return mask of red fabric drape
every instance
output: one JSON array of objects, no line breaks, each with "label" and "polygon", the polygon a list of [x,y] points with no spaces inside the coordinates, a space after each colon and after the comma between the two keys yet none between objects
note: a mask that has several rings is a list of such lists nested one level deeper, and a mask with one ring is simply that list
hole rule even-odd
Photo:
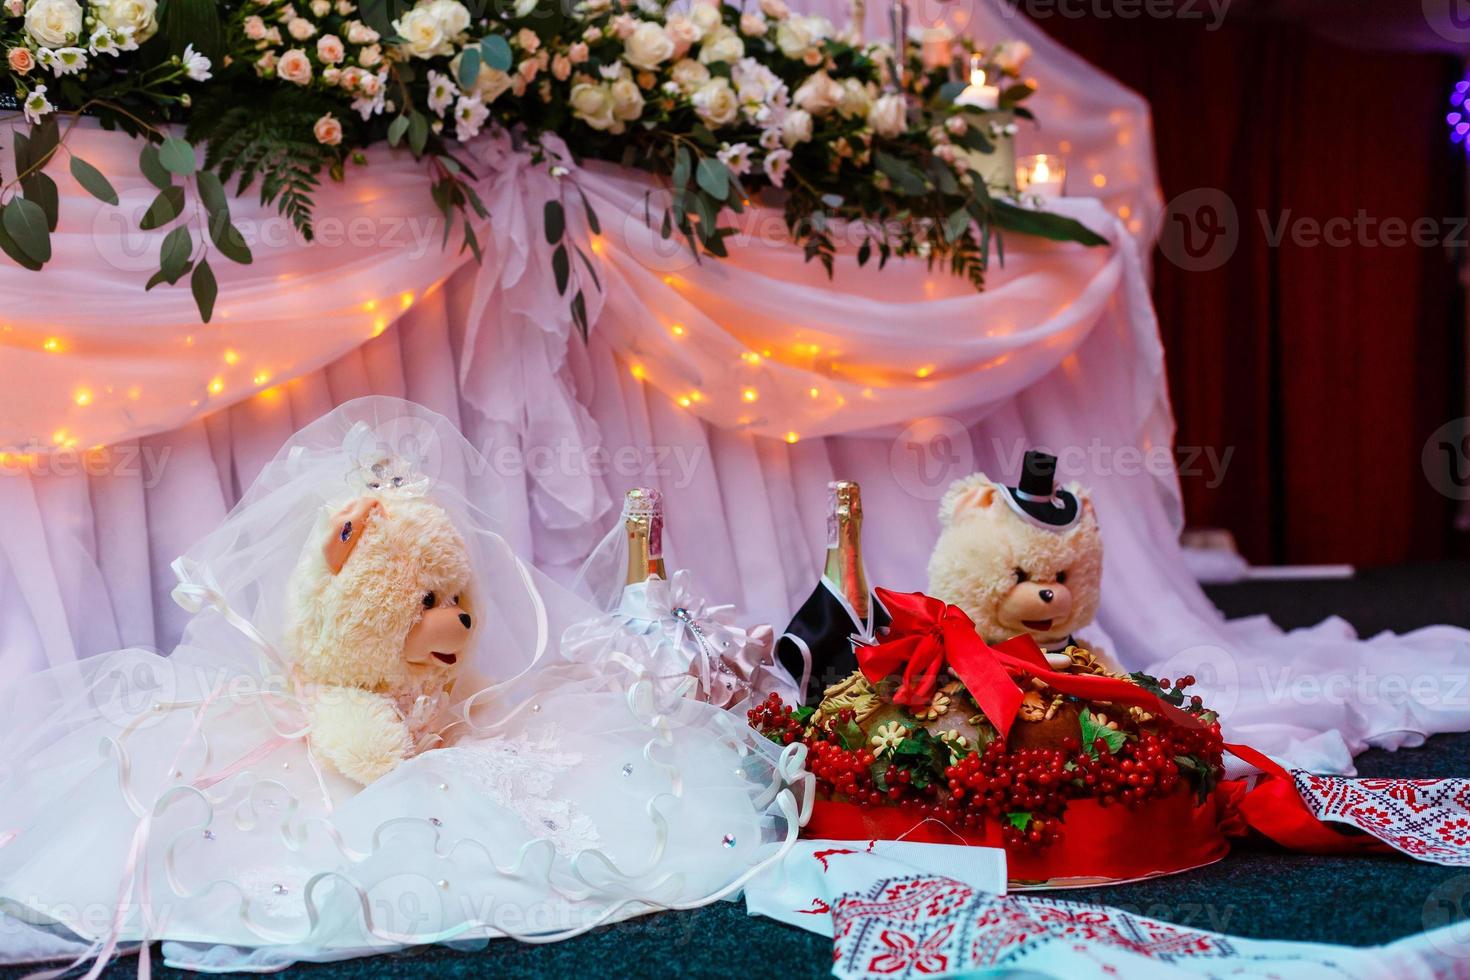
[{"label": "red fabric drape", "polygon": [[1046,31],[1150,100],[1165,200],[1205,187],[1222,190],[1236,207],[1239,245],[1219,269],[1187,272],[1170,261],[1167,248],[1155,252],[1155,297],[1167,352],[1179,445],[1233,452],[1223,482],[1211,488],[1207,473],[1182,479],[1189,524],[1230,528],[1251,561],[1384,563],[1447,557],[1464,548],[1450,532],[1454,503],[1436,491],[1421,467],[1421,449],[1438,426],[1464,415],[1465,365],[1456,251],[1448,247],[1375,244],[1353,229],[1347,245],[1307,244],[1288,234],[1277,247],[1268,240],[1283,220],[1374,219],[1433,219],[1444,235],[1467,236],[1452,219],[1464,214],[1464,152],[1450,143],[1444,115],[1459,63],[1442,55],[1364,53],[1318,39],[1303,28],[1248,20],[1232,14],[1216,32],[1199,20],[1050,17],[1037,21]]}]

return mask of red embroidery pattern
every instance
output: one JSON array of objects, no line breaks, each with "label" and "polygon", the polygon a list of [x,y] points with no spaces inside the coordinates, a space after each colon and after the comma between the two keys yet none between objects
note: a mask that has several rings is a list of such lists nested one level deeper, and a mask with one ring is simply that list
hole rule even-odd
[{"label": "red embroidery pattern", "polygon": [[[975,890],[955,880],[932,875],[885,879],[864,891],[846,893],[834,901],[834,974],[842,979],[880,977],[901,980],[1009,966],[1024,967],[1028,955],[1052,944],[1093,961],[1093,968],[1116,974],[1119,968],[1107,961],[1118,954],[1143,957],[1168,964],[1184,960],[1231,960],[1237,967],[1262,958],[1259,953],[1244,951],[1231,937],[1152,920],[1103,906],[1026,896],[997,896]],[[1290,957],[1298,963],[1332,967],[1335,952],[1303,950]]]},{"label": "red embroidery pattern", "polygon": [[1470,866],[1470,779],[1392,779],[1325,776],[1294,771],[1294,783],[1308,809],[1321,821],[1350,825],[1385,842],[1397,850],[1421,860],[1452,866]]}]

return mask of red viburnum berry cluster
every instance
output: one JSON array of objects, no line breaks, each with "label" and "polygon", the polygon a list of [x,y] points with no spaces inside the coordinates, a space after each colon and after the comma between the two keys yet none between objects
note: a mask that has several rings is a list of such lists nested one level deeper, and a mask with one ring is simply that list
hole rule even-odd
[{"label": "red viburnum berry cluster", "polygon": [[[1195,730],[1157,719],[1126,739],[1097,737],[1091,746],[1082,746],[1080,736],[1065,737],[1059,748],[1033,747],[1011,750],[999,739],[939,766],[931,757],[875,752],[869,744],[853,745],[854,715],[849,708],[809,729],[810,709],[793,710],[773,694],[748,713],[752,727],[781,745],[803,741],[809,748],[808,766],[826,797],[866,805],[903,805],[920,817],[935,818],[960,831],[978,831],[990,820],[999,822],[1006,846],[1039,850],[1058,839],[1069,800],[1093,797],[1103,806],[1120,805],[1133,809],[1176,792],[1182,779],[1190,779],[1197,788],[1211,786],[1221,764],[1223,744],[1217,720]],[[1184,710],[1201,714],[1200,698],[1186,700]],[[1180,679],[1180,689],[1194,682],[1188,677]]]},{"label": "red viburnum berry cluster", "polygon": [[784,704],[777,693],[772,692],[767,699],[748,711],[747,716],[751,727],[768,738],[781,744],[791,744],[801,738],[805,727],[795,716],[793,707]]}]

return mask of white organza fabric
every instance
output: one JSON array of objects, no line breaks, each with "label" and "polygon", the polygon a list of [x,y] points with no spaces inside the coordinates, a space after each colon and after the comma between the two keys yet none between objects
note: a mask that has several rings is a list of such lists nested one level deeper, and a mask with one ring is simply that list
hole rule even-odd
[{"label": "white organza fabric", "polygon": [[[651,682],[635,655],[589,664],[561,655],[562,634],[599,612],[522,563],[471,500],[484,463],[442,416],[391,398],[352,401],[307,427],[281,450],[224,523],[181,558],[178,600],[196,609],[181,644],[167,659],[135,648],[63,666],[9,687],[0,705],[0,911],[32,927],[33,947],[68,941],[82,962],[142,941],[163,940],[167,962],[183,968],[263,970],[420,944],[505,937],[547,942],[651,910],[695,906],[729,894],[795,841],[806,791],[802,750],[777,751],[734,716]],[[484,622],[456,686],[449,747],[417,755],[363,790],[316,764],[281,658],[283,584],[318,515],[361,491],[365,464],[387,451],[449,512],[469,543]],[[7,940],[6,959],[25,955]]]}]

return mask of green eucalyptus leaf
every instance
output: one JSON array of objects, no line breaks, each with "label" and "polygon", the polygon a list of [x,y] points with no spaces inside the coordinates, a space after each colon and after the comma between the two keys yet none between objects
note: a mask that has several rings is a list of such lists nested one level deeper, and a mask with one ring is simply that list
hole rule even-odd
[{"label": "green eucalyptus leaf", "polygon": [[52,253],[49,228],[45,212],[39,204],[23,197],[14,197],[5,207],[0,219],[6,231],[21,251],[38,264],[43,264],[51,259]]},{"label": "green eucalyptus leaf", "polygon": [[712,157],[704,157],[700,162],[697,170],[696,177],[699,186],[709,195],[719,201],[723,201],[727,198],[729,191],[729,171],[725,164],[716,158]]},{"label": "green eucalyptus leaf", "polygon": [[119,198],[115,189],[101,171],[80,157],[72,155],[70,162],[70,172],[79,185],[96,199],[115,206],[119,204]]},{"label": "green eucalyptus leaf", "polygon": [[207,259],[203,259],[194,267],[190,280],[191,291],[203,322],[210,322],[218,293],[218,285]]},{"label": "green eucalyptus leaf", "polygon": [[179,186],[168,186],[155,197],[140,223],[141,230],[152,230],[162,227],[177,218],[183,212],[185,201],[183,188]]},{"label": "green eucalyptus leaf", "polygon": [[397,116],[389,125],[387,131],[387,138],[390,145],[395,147],[399,145],[409,129],[410,123],[409,116],[405,114]]},{"label": "green eucalyptus leaf", "polygon": [[[39,271],[42,267],[42,263],[37,261],[25,252],[5,228],[3,220],[0,220],[0,251],[2,251],[19,265],[31,271]],[[3,219],[3,213],[0,213],[0,219]]]},{"label": "green eucalyptus leaf", "polygon": [[493,69],[501,71],[508,71],[513,63],[513,57],[509,44],[503,36],[492,34],[482,39],[480,47],[480,54],[484,64]]},{"label": "green eucalyptus leaf", "polygon": [[181,225],[171,230],[165,237],[160,252],[160,270],[170,283],[177,282],[187,270],[193,247],[193,241],[187,225]]},{"label": "green eucalyptus leaf", "polygon": [[458,74],[459,85],[464,89],[469,89],[475,86],[479,76],[482,60],[481,48],[475,47],[467,47],[462,51]]},{"label": "green eucalyptus leaf", "polygon": [[148,142],[140,152],[139,163],[140,169],[143,174],[153,185],[161,190],[167,189],[172,183],[172,177],[160,161],[160,151],[157,145]]},{"label": "green eucalyptus leaf", "polygon": [[196,171],[196,161],[193,147],[184,140],[172,137],[164,140],[158,149],[159,162],[168,172],[181,176],[190,176]]},{"label": "green eucalyptus leaf", "polygon": [[196,177],[196,183],[200,199],[210,216],[221,215],[228,216],[229,212],[228,198],[221,181],[217,174],[209,170],[201,170]]},{"label": "green eucalyptus leaf", "polygon": [[50,176],[40,171],[32,173],[22,181],[22,190],[25,198],[34,202],[40,206],[47,219],[48,231],[55,232],[59,219],[59,192],[57,186]]},{"label": "green eucalyptus leaf", "polygon": [[214,212],[208,217],[207,228],[210,239],[221,254],[236,264],[247,265],[252,264],[253,256],[243,236],[231,222],[226,212]]},{"label": "green eucalyptus leaf", "polygon": [[1109,241],[1073,218],[1046,212],[1024,208],[1002,201],[994,201],[993,206],[994,221],[1003,229],[1053,240],[1078,242],[1091,247],[1107,245]]}]

